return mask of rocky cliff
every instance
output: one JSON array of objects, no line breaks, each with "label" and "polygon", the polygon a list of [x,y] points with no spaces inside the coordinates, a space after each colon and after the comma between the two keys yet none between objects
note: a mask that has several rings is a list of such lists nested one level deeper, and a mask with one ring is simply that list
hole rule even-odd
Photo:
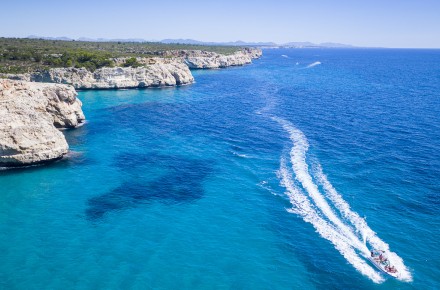
[{"label": "rocky cliff", "polygon": [[52,68],[46,71],[40,71],[24,74],[2,74],[1,77],[17,80],[36,82],[67,84],[71,85],[77,89],[108,89],[131,88],[158,87],[181,85],[190,84],[194,82],[194,78],[191,73],[190,69],[205,69],[222,68],[250,64],[254,58],[259,58],[262,53],[260,49],[249,48],[245,48],[230,55],[225,55],[207,51],[195,50],[169,51],[161,57],[148,58],[146,57],[137,57],[136,60],[142,66],[136,67],[122,67],[127,58],[117,58],[113,60],[117,67],[104,67],[92,72],[84,68]]},{"label": "rocky cliff", "polygon": [[73,86],[77,89],[107,89],[130,88],[156,87],[182,85],[194,82],[194,79],[188,67],[179,60],[173,60],[159,59],[150,64],[136,68],[130,67],[105,67],[92,72],[84,68],[54,68],[46,71],[20,75],[8,75],[7,78],[36,82],[69,84]]},{"label": "rocky cliff", "polygon": [[76,93],[73,87],[64,85],[32,83],[28,82],[0,79],[0,166],[19,166],[36,164],[60,158],[68,152],[68,145],[63,134],[56,128],[70,128],[78,126],[84,122],[85,118],[81,108],[81,102],[76,97]]},{"label": "rocky cliff", "polygon": [[252,59],[261,57],[262,53],[260,49],[246,48],[229,55],[224,55],[213,52],[199,51],[186,51],[183,55],[185,63],[192,69],[204,69],[223,68],[231,66],[239,66],[252,63]]}]

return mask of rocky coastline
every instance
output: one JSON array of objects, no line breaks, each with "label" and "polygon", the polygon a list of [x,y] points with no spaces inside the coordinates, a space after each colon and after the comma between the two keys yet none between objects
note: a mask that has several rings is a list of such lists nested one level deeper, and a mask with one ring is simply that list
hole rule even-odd
[{"label": "rocky coastline", "polygon": [[160,87],[190,84],[195,81],[188,67],[180,62],[175,60],[170,61],[162,61],[152,64],[139,67],[104,67],[92,72],[84,68],[54,68],[47,71],[28,73],[30,74],[12,75],[8,75],[8,78],[33,82],[37,82],[67,84],[71,85],[76,89],[108,89],[131,88]]},{"label": "rocky coastline", "polygon": [[252,59],[260,58],[262,54],[261,51],[262,50],[250,48],[246,48],[229,55],[224,55],[213,52],[197,51],[190,51],[186,53],[184,60],[190,69],[209,69],[224,68],[232,66],[240,66],[252,63]]},{"label": "rocky coastline", "polygon": [[55,84],[37,83],[0,79],[0,167],[14,167],[38,164],[60,159],[67,153],[69,148],[63,133],[58,129],[73,128],[81,125],[85,120],[81,107],[81,101],[76,98],[77,93],[72,86]]},{"label": "rocky coastline", "polygon": [[224,68],[232,66],[240,66],[252,63],[252,59],[261,57],[261,49],[245,48],[229,55],[225,55],[216,53],[197,50],[187,51],[170,51],[165,53],[163,57],[147,58],[138,57],[136,60],[140,65],[137,67],[126,67],[118,66],[123,64],[126,59],[122,58],[114,59],[117,67],[103,67],[92,72],[84,68],[76,68],[72,67],[64,68],[53,68],[43,71],[39,71],[23,74],[0,74],[3,78],[33,82],[54,83],[71,85],[76,89],[82,90],[89,89],[111,89],[134,88],[163,87],[192,84],[195,81],[190,69],[209,69]]},{"label": "rocky coastline", "polygon": [[190,84],[195,81],[190,69],[211,69],[250,64],[252,59],[261,57],[261,50],[257,49],[246,48],[229,55],[224,55],[213,52],[208,52],[196,50],[190,51],[173,51],[160,57],[148,58],[140,57],[136,58],[137,67],[125,67],[121,65],[127,61],[123,58],[115,59],[116,67],[103,67],[92,72],[84,68],[55,68],[23,74],[0,74],[0,167],[16,167],[33,165],[58,160],[68,153],[69,145],[60,129],[75,128],[82,125],[86,120],[81,108],[82,104],[78,98],[75,89],[109,89],[163,87]]}]

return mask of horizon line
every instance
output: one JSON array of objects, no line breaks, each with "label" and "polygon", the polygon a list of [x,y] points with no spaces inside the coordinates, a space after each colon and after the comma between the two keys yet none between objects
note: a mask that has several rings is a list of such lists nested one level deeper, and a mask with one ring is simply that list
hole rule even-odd
[{"label": "horizon line", "polygon": [[[137,43],[151,43],[174,44],[184,44],[206,46],[210,45],[231,46],[260,46],[270,48],[284,47],[290,44],[310,44],[310,46],[300,47],[290,47],[297,49],[307,48],[308,49],[318,48],[345,49],[415,49],[438,50],[440,47],[396,47],[374,46],[359,46],[338,42],[328,41],[316,43],[309,41],[290,41],[282,43],[278,43],[273,41],[246,41],[242,40],[228,41],[206,41],[189,38],[164,38],[160,40],[149,40],[142,38],[131,37],[129,38],[119,38],[87,37],[83,36],[76,38],[65,36],[48,36],[32,35],[32,34],[25,37],[15,36],[0,36],[0,38],[30,39],[60,41],[96,42],[114,42]],[[180,41],[178,40],[187,41],[192,41],[197,43],[174,42],[170,43],[163,41]],[[333,44],[338,46],[324,46],[327,44]],[[238,43],[244,43],[241,45]],[[238,45],[233,45],[235,43]]]}]

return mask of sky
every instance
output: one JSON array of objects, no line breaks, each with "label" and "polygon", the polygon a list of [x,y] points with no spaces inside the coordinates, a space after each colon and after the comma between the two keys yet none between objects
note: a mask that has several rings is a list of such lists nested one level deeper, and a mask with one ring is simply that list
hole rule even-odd
[{"label": "sky", "polygon": [[257,41],[283,43],[289,42],[308,41],[316,43],[333,42],[369,47],[436,48],[440,48],[440,0],[251,0],[224,0],[220,1],[182,0],[157,0],[153,1],[143,0],[74,0],[68,1],[56,0],[6,0],[1,4],[0,15],[0,37],[25,37],[32,35],[56,37],[63,36],[74,38],[84,37],[97,38],[140,38],[148,40],[177,39],[191,39],[220,42],[241,40],[251,42]]}]

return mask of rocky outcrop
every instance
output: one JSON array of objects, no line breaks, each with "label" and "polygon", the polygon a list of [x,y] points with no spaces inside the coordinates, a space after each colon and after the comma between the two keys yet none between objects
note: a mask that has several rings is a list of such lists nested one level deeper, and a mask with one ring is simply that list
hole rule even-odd
[{"label": "rocky outcrop", "polygon": [[76,97],[76,93],[73,87],[64,85],[32,83],[23,81],[0,79],[0,166],[19,166],[37,164],[61,158],[68,150],[68,145],[63,134],[56,128],[71,128],[82,124],[85,118],[81,108],[81,103]]},{"label": "rocky outcrop", "polygon": [[138,67],[122,67],[128,58],[115,58],[113,60],[117,67],[104,67],[92,72],[84,68],[52,68],[46,71],[40,71],[24,74],[0,74],[0,77],[17,80],[36,82],[67,84],[71,85],[77,89],[108,89],[131,88],[160,87],[190,84],[194,82],[194,78],[191,73],[190,69],[204,69],[223,68],[231,66],[239,66],[251,63],[253,58],[259,58],[262,54],[261,49],[249,48],[244,48],[232,54],[227,55],[198,50],[176,50],[164,52],[163,57],[137,57],[136,60],[142,66]]},{"label": "rocky outcrop", "polygon": [[223,68],[231,66],[239,66],[252,63],[252,59],[261,57],[261,50],[252,48],[246,48],[229,55],[218,54],[214,52],[198,51],[187,51],[184,57],[185,63],[192,69],[204,69]]},{"label": "rocky outcrop", "polygon": [[243,51],[249,55],[252,59],[257,59],[261,57],[262,55],[262,50],[258,48],[254,48],[248,47],[249,48],[244,48]]},{"label": "rocky outcrop", "polygon": [[25,80],[35,82],[58,83],[71,85],[77,89],[107,89],[130,88],[159,87],[181,85],[193,83],[194,79],[188,67],[180,61],[176,60],[155,60],[154,63],[135,68],[131,67],[105,67],[92,72],[84,68],[55,68],[40,72],[34,72],[29,74],[12,76],[7,76],[8,78]]}]

